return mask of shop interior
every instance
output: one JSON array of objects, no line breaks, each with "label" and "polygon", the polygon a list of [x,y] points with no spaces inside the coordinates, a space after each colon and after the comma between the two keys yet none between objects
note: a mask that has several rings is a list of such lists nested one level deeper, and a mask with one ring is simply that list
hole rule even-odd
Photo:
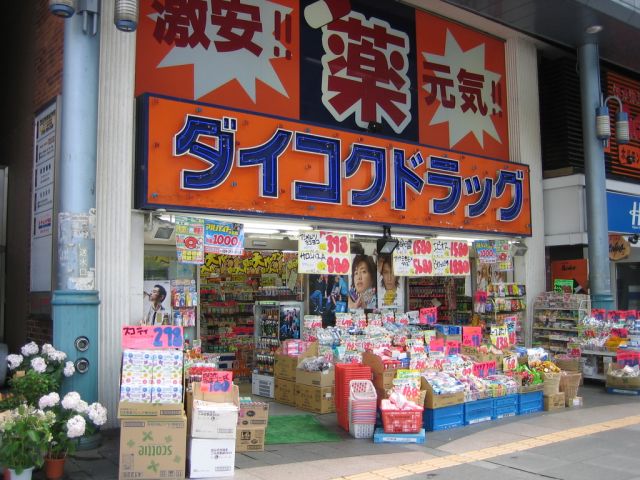
[{"label": "shop interior", "polygon": [[[509,257],[503,269],[497,269],[495,264],[482,264],[476,257],[472,243],[483,238],[428,234],[407,230],[372,227],[357,230],[340,225],[313,225],[290,221],[232,217],[217,217],[213,219],[244,224],[244,251],[242,255],[205,254],[203,265],[178,263],[175,236],[176,215],[161,212],[149,215],[145,225],[144,294],[144,312],[149,310],[151,292],[160,285],[165,293],[163,303],[163,323],[184,326],[185,341],[201,348],[201,352],[219,355],[219,368],[233,370],[237,383],[250,382],[253,376],[273,376],[275,352],[284,340],[304,338],[305,329],[335,325],[337,314],[363,307],[366,312],[392,310],[397,314],[434,306],[437,310],[437,323],[447,325],[480,325],[487,329],[494,325],[506,325],[514,343],[525,346],[526,340],[526,288],[516,280],[524,277],[522,256],[527,248],[517,239],[505,239]],[[430,238],[466,242],[469,247],[470,269],[465,275],[447,276],[404,277],[393,275],[392,254],[378,254],[385,248],[384,240],[397,238]],[[352,272],[342,275],[298,274],[298,238],[302,231],[323,230],[348,234],[355,272],[358,260],[366,278],[361,281]],[[368,289],[357,302],[358,290]]]}]

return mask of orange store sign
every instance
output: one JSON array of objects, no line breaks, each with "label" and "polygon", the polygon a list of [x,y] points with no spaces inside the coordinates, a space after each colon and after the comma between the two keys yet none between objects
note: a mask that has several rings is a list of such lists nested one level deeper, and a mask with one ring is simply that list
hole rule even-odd
[{"label": "orange store sign", "polygon": [[178,210],[299,217],[444,229],[478,231],[531,236],[528,166],[457,153],[416,144],[325,128],[272,117],[155,96],[144,96],[141,101],[142,136],[144,144],[139,152],[137,204],[138,208],[165,208]]}]

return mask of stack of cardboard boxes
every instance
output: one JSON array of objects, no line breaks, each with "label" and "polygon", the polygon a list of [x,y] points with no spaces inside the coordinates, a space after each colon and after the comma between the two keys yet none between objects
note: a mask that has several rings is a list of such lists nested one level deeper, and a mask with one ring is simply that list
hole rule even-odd
[{"label": "stack of cardboard boxes", "polygon": [[268,403],[252,401],[250,397],[240,399],[240,406],[236,436],[236,452],[259,451],[263,451],[268,421],[269,407]]},{"label": "stack of cardboard boxes", "polygon": [[235,466],[236,434],[239,412],[239,393],[237,385],[232,385],[227,392],[214,391],[216,392],[204,391],[202,384],[195,382],[186,397],[188,423],[189,427],[188,436],[188,448],[187,453],[189,478],[198,478],[223,477],[233,475]]},{"label": "stack of cardboard boxes", "polygon": [[303,359],[318,355],[317,343],[313,343],[301,356],[288,356],[280,353],[276,354],[274,370],[275,382],[275,400],[280,403],[293,406],[310,412],[322,414],[335,412],[335,371],[333,366],[328,370],[322,372],[318,371],[311,372],[298,368]]},{"label": "stack of cardboard boxes", "polygon": [[182,352],[178,350],[144,350],[126,349],[123,354],[121,374],[121,399],[118,410],[121,428],[120,439],[119,479],[155,480],[164,478],[185,479],[185,466],[187,422],[182,401]]}]

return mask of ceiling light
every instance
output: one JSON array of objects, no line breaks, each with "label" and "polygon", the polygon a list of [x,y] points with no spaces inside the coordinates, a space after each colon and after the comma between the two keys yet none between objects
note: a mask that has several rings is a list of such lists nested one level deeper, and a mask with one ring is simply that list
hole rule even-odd
[{"label": "ceiling light", "polygon": [[279,234],[280,230],[275,229],[263,228],[246,228],[245,226],[244,231],[245,233],[266,234]]},{"label": "ceiling light", "polygon": [[383,237],[377,241],[377,250],[378,254],[391,254],[395,249],[398,245],[398,240],[391,237],[390,226],[383,226]]},{"label": "ceiling light", "polygon": [[604,28],[600,25],[594,24],[596,25],[591,25],[587,27],[586,26],[585,32],[588,34],[596,34],[602,31],[603,29]]}]

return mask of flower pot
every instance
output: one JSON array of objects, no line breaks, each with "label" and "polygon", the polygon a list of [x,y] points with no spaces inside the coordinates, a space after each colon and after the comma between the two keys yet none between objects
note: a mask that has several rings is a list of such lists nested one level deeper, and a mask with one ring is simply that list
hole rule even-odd
[{"label": "flower pot", "polygon": [[45,476],[47,480],[58,480],[62,478],[64,473],[64,468],[66,457],[61,458],[45,458],[44,467]]},{"label": "flower pot", "polygon": [[8,469],[10,473],[10,477],[8,477],[12,480],[31,480],[32,476],[33,468],[35,467],[30,467],[25,469],[19,474],[17,474],[15,470],[11,469]]}]

